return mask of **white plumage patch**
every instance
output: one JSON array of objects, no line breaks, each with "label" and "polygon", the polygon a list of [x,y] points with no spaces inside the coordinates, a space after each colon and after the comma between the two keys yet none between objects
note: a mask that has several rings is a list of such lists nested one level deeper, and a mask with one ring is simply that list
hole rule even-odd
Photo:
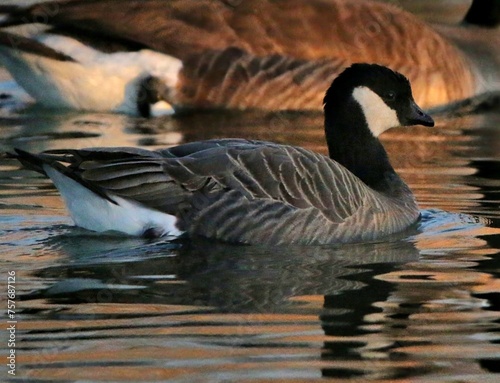
[{"label": "white plumage patch", "polygon": [[47,46],[74,58],[76,62],[56,60],[4,47],[0,48],[0,60],[18,83],[34,98],[39,102],[50,107],[62,107],[82,110],[122,112],[137,115],[137,104],[138,84],[144,77],[151,76],[159,78],[170,88],[175,89],[182,63],[179,59],[146,49],[135,52],[102,53],[83,44],[69,37],[51,34],[40,34],[33,37]]},{"label": "white plumage patch", "polygon": [[363,86],[359,86],[354,89],[353,94],[354,99],[360,104],[368,126],[373,135],[377,137],[382,133],[387,130],[401,125],[395,110],[391,108],[384,102],[380,96],[367,87]]},{"label": "white plumage patch", "polygon": [[150,113],[151,117],[157,117],[174,114],[174,111],[171,105],[166,102],[162,100],[151,105],[150,108],[151,108]]},{"label": "white plumage patch", "polygon": [[116,231],[135,236],[142,236],[147,229],[153,229],[163,235],[178,236],[183,233],[176,227],[177,217],[148,208],[133,201],[112,195],[109,196],[118,204],[114,204],[91,191],[72,179],[64,175],[49,165],[43,165],[44,169],[59,191],[76,225],[86,229],[99,232],[110,231]]}]

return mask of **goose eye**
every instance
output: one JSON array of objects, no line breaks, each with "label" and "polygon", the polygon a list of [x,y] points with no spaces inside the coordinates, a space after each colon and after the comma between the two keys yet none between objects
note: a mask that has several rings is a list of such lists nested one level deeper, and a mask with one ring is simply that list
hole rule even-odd
[{"label": "goose eye", "polygon": [[396,98],[396,93],[391,91],[386,93],[385,98],[388,101],[394,101]]}]

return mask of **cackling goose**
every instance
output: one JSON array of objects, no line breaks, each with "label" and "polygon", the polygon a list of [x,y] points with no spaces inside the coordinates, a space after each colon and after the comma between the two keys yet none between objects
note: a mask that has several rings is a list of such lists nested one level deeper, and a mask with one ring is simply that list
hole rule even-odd
[{"label": "cackling goose", "polygon": [[353,64],[335,79],[324,98],[325,131],[329,157],[302,148],[261,141],[237,139],[220,139],[188,143],[163,150],[153,151],[131,148],[95,148],[76,150],[54,150],[35,155],[19,150],[13,155],[25,165],[50,177],[60,192],[76,225],[95,231],[118,231],[133,235],[158,236],[164,235],[177,236],[183,233],[237,243],[278,245],[287,243],[314,244],[343,243],[374,240],[405,230],[419,219],[419,210],[410,189],[395,172],[377,136],[389,128],[418,124],[432,127],[435,122],[414,103],[409,81],[403,75],[376,64]]}]

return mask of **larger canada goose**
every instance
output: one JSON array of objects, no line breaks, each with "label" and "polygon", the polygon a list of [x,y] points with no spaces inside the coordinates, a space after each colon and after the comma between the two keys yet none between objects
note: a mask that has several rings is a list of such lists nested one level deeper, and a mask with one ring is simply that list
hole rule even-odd
[{"label": "larger canada goose", "polygon": [[195,142],[157,151],[128,148],[100,148],[50,151],[35,155],[18,150],[15,156],[25,165],[50,177],[62,195],[76,224],[87,229],[98,231],[116,230],[133,235],[178,235],[183,232],[232,242],[278,244],[288,243],[323,244],[373,240],[404,230],[419,219],[419,211],[411,191],[393,169],[377,136],[391,127],[419,124],[433,127],[434,121],[414,103],[409,81],[402,75],[387,68],[373,64],[354,64],[335,79],[324,97],[325,131],[329,157],[300,148],[267,142],[230,139]]},{"label": "larger canada goose", "polygon": [[[46,23],[52,28],[43,32],[31,27],[26,38],[4,31],[0,33],[0,60],[9,70],[17,81],[36,99],[45,105],[94,110],[107,110],[149,114],[149,105],[160,99],[166,101],[175,109],[188,108],[320,109],[324,82],[330,82],[347,66],[354,62],[372,62],[391,67],[407,76],[413,84],[416,102],[426,108],[467,98],[486,91],[499,89],[500,61],[497,48],[500,44],[500,37],[496,28],[476,30],[462,26],[465,34],[455,34],[456,28],[440,29],[441,33],[411,14],[391,4],[365,0],[252,0],[244,1],[210,0],[76,0],[48,2],[27,7],[2,7],[6,14],[0,25],[5,27],[36,22]],[[471,20],[477,23],[483,21],[478,15],[484,14],[489,24],[497,24],[499,17],[498,0],[475,0],[474,5],[479,5],[480,12],[472,12]],[[467,48],[472,47],[476,54],[479,46],[484,48],[481,55],[467,55]],[[459,44],[462,39],[468,41],[470,35],[477,36],[470,45]],[[445,35],[449,33],[459,40],[452,43]]]}]

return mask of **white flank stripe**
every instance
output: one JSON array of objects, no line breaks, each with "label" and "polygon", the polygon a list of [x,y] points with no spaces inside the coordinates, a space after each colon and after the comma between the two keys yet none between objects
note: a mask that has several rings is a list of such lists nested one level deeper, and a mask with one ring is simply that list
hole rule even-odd
[{"label": "white flank stripe", "polygon": [[99,232],[110,231],[116,231],[135,236],[141,236],[146,229],[153,228],[160,231],[163,235],[178,236],[183,233],[176,228],[177,217],[148,208],[133,201],[116,196],[109,195],[118,204],[116,205],[96,194],[48,165],[43,165],[44,169],[59,191],[66,204],[70,214],[76,225],[86,229]]}]

